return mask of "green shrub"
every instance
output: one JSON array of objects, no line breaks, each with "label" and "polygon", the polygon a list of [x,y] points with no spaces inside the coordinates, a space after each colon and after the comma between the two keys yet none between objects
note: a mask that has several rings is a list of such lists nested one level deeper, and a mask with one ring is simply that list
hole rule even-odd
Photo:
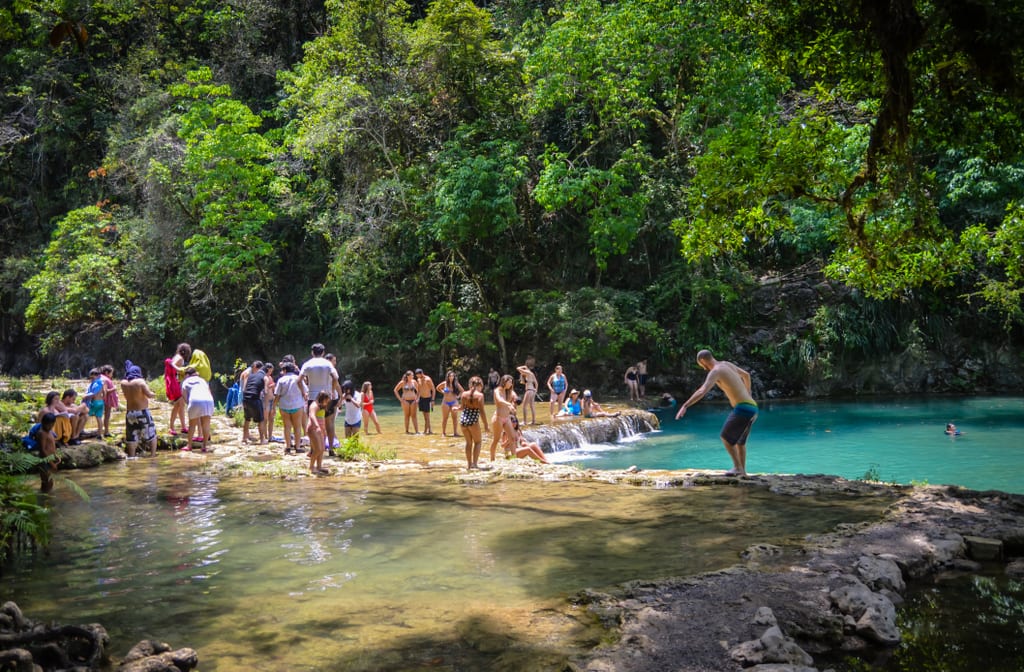
[{"label": "green shrub", "polygon": [[154,394],[157,401],[164,402],[168,402],[163,376],[159,376],[159,377],[148,380],[147,385]]},{"label": "green shrub", "polygon": [[381,461],[394,459],[397,454],[396,450],[392,448],[376,448],[364,442],[361,434],[356,434],[342,440],[339,447],[335,449],[335,455],[346,461],[354,461],[358,459],[369,461]]}]

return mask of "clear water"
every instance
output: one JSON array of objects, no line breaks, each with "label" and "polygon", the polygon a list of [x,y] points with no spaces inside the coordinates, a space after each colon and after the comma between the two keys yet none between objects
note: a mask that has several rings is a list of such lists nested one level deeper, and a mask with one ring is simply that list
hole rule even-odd
[{"label": "clear water", "polygon": [[1024,665],[1024,583],[1007,578],[1001,565],[987,567],[980,575],[958,574],[937,577],[934,583],[909,585],[905,603],[899,609],[899,626],[903,634],[901,643],[894,649],[875,652],[871,657],[835,656],[834,660],[816,659],[820,667],[827,665],[839,672],[903,672],[920,670],[950,672],[1020,672]]},{"label": "clear water", "polygon": [[[864,478],[869,472],[882,481],[904,483],[956,484],[972,488],[1024,493],[1024,397],[941,398],[841,401],[764,402],[748,443],[747,469],[752,472],[834,474],[849,478]],[[689,409],[681,421],[674,420],[675,409],[657,410],[663,430],[622,444],[597,446],[555,454],[552,459],[600,469],[620,469],[634,465],[647,469],[729,469],[732,465],[718,436],[729,407],[722,404],[703,402]],[[943,434],[946,422],[954,422],[964,433],[957,438]]]},{"label": "clear water", "polygon": [[56,490],[54,541],[46,554],[9,566],[0,580],[4,599],[15,599],[30,618],[68,623],[103,622],[112,636],[114,655],[123,655],[133,643],[148,637],[198,649],[202,670],[252,670],[563,669],[567,650],[596,643],[589,619],[580,620],[566,597],[582,588],[707,571],[735,564],[739,552],[754,542],[797,543],[807,534],[832,529],[837,523],[874,519],[887,502],[882,499],[788,498],[746,488],[644,489],[593,483],[507,481],[489,486],[460,486],[439,473],[378,475],[367,479],[227,480],[185,471],[181,461],[163,457],[72,474],[92,497],[84,503],[65,489]]}]

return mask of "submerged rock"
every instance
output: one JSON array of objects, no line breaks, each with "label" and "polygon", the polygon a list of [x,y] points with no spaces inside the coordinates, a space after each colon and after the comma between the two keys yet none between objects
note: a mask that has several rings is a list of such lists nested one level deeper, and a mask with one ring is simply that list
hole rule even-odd
[{"label": "submerged rock", "polygon": [[[109,669],[108,649],[110,640],[105,628],[100,624],[77,625],[41,624],[25,618],[17,604],[9,601],[0,608],[0,641],[4,647],[0,652],[0,667],[18,672],[44,672],[70,670],[78,671]],[[143,640],[133,647],[118,668],[119,672],[188,672],[198,666],[198,656],[193,649],[187,648],[171,651],[170,645],[152,640]]]}]

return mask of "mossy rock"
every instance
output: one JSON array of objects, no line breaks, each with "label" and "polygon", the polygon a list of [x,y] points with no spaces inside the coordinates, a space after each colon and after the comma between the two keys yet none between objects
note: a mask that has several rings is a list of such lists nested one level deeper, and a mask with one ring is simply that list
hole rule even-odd
[{"label": "mossy rock", "polygon": [[61,459],[61,468],[68,469],[75,469],[92,468],[104,463],[124,459],[125,455],[118,447],[101,441],[87,441],[78,445],[68,446],[58,449]]}]

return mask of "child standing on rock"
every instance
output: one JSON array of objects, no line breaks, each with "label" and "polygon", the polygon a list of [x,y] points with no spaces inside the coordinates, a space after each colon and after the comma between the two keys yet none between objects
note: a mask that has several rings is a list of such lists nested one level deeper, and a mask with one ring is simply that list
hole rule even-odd
[{"label": "child standing on rock", "polygon": [[309,404],[306,432],[309,439],[310,449],[309,471],[314,474],[324,473],[322,466],[322,460],[324,452],[324,442],[326,434],[326,423],[327,407],[331,400],[330,394],[326,391],[320,391],[313,402]]}]

